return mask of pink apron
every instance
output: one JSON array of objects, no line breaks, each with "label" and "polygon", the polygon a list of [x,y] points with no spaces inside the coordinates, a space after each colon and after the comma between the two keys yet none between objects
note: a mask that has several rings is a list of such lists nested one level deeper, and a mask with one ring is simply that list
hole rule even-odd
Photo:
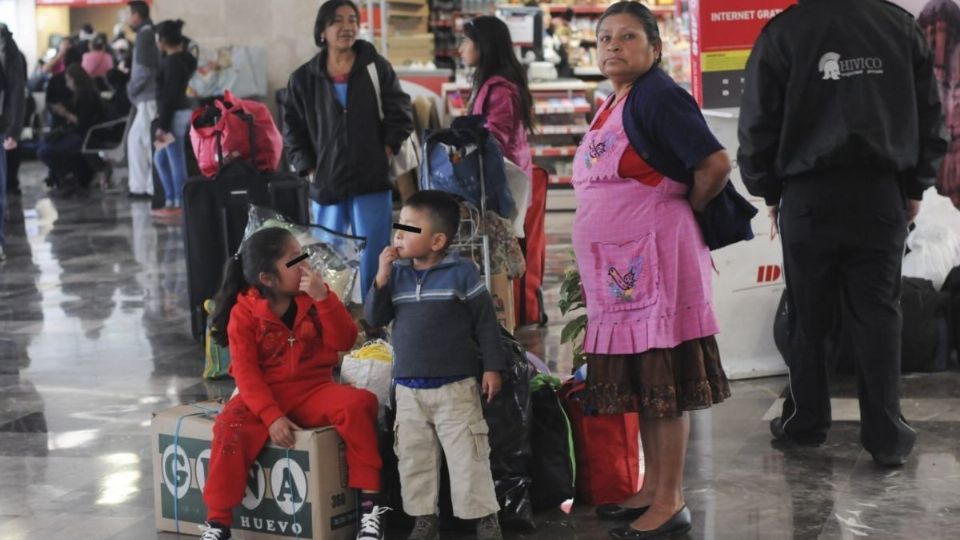
[{"label": "pink apron", "polygon": [[[711,258],[686,197],[688,189],[684,184],[665,178],[655,188],[620,176],[618,170],[621,158],[630,143],[623,129],[622,114],[624,100],[619,100],[603,126],[585,135],[574,158],[573,180],[577,201],[577,209],[573,227],[573,242],[587,303],[588,320],[583,351],[595,354],[637,354],[651,349],[673,348],[682,342],[717,334],[719,329],[712,307]],[[613,102],[612,95],[597,116]]]}]

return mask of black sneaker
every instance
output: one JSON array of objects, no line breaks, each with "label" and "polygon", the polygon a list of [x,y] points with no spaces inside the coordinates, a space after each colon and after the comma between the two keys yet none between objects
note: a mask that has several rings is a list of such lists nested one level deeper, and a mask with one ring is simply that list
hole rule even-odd
[{"label": "black sneaker", "polygon": [[439,518],[435,515],[428,515],[426,516],[420,516],[416,517],[414,528],[407,540],[439,540]]},{"label": "black sneaker", "polygon": [[206,524],[200,525],[201,535],[200,540],[227,540],[231,539],[231,531],[229,527],[225,527],[217,522],[207,522]]},{"label": "black sneaker", "polygon": [[370,510],[361,514],[360,526],[356,540],[384,540],[384,528],[381,523],[381,516],[390,510],[390,508],[381,506],[373,506]]},{"label": "black sneaker", "polygon": [[497,513],[493,513],[480,519],[479,518],[476,528],[476,536],[478,540],[503,540],[503,538],[499,522]]}]

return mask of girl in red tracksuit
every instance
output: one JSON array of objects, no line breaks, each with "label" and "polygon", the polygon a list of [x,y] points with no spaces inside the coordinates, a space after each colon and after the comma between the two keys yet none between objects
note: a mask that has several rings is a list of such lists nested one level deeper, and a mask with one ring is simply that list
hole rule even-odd
[{"label": "girl in red tracksuit", "polygon": [[243,241],[239,255],[228,261],[211,322],[213,340],[230,347],[231,371],[240,392],[215,419],[209,475],[203,495],[209,512],[202,540],[229,540],[233,508],[243,500],[248,470],[268,439],[282,447],[294,446],[294,429],[333,425],[345,443],[349,487],[361,490],[361,524],[358,540],[383,539],[379,517],[384,511],[377,503],[381,467],[376,430],[378,402],[372,393],[333,382],[332,372],[338,361],[338,351],[348,350],[356,340],[358,330],[345,306],[305,261],[289,267],[287,263],[301,255],[302,249],[291,233],[282,228],[264,228]]}]

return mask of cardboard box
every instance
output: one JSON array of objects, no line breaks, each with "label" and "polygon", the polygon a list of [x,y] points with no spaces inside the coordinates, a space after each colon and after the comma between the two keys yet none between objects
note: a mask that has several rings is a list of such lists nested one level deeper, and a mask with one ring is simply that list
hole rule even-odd
[{"label": "cardboard box", "polygon": [[[296,432],[296,447],[289,451],[270,444],[262,451],[248,473],[246,495],[241,505],[234,510],[233,537],[242,540],[281,540],[291,538],[322,540],[346,540],[355,538],[357,515],[355,490],[348,488],[344,445],[332,427]],[[158,530],[177,532],[178,517],[180,534],[200,535],[198,525],[205,521],[206,509],[202,496],[209,464],[213,416],[202,409],[218,411],[224,406],[217,402],[203,402],[196,405],[183,405],[155,413],[152,420],[156,526]],[[175,438],[179,421],[179,436]]]},{"label": "cardboard box", "polygon": [[515,330],[516,322],[514,307],[513,290],[513,286],[512,281],[508,279],[506,273],[498,273],[491,276],[491,284],[493,300],[498,323],[512,334]]},{"label": "cardboard box", "polygon": [[388,43],[387,48],[387,57],[394,65],[401,65],[411,62],[429,62],[434,60],[434,38],[433,34],[417,34],[401,36],[389,36],[387,39]]}]

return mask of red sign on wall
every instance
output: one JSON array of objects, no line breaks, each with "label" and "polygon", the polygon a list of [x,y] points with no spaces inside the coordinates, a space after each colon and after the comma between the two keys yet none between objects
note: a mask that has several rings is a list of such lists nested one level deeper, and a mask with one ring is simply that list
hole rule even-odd
[{"label": "red sign on wall", "polygon": [[691,50],[691,69],[694,95],[703,108],[738,107],[743,86],[743,75],[749,54],[755,40],[766,23],[797,0],[690,0]]}]

